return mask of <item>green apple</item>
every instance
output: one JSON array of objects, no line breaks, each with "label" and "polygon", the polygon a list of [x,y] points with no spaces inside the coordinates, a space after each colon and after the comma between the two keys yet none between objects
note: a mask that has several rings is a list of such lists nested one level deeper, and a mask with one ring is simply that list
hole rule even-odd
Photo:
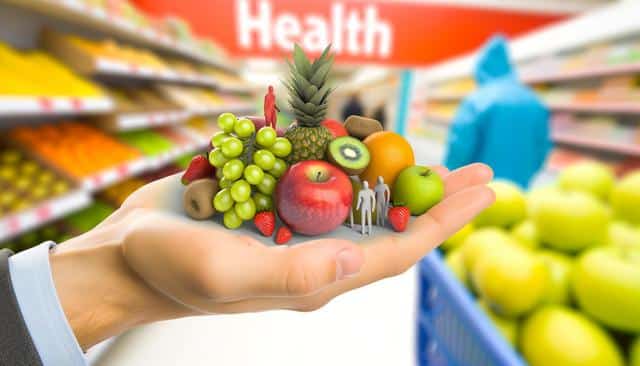
[{"label": "green apple", "polygon": [[543,186],[534,188],[530,190],[527,194],[526,199],[528,211],[528,216],[534,216],[538,206],[539,202],[544,201],[546,197],[560,192],[559,188],[554,185]]},{"label": "green apple", "polygon": [[637,336],[631,344],[629,352],[629,366],[640,366],[640,336]]},{"label": "green apple", "polygon": [[628,248],[612,246],[605,246],[592,249],[582,254],[577,261],[574,269],[573,280],[573,289],[576,301],[583,311],[610,328],[625,332],[640,333],[640,248]]},{"label": "green apple", "polygon": [[610,215],[604,204],[592,196],[582,192],[549,192],[538,202],[533,218],[537,228],[539,237],[542,242],[554,249],[572,253],[577,252],[594,245],[603,244],[606,240]]},{"label": "green apple", "polygon": [[471,272],[472,281],[479,295],[486,300],[488,304],[496,313],[509,317],[517,317],[532,310],[541,302],[549,282],[549,272],[543,261],[530,251],[515,245],[509,245],[484,254],[476,262]]},{"label": "green apple", "polygon": [[570,303],[570,296],[571,278],[573,266],[572,258],[561,253],[549,250],[541,250],[535,254],[543,261],[549,272],[549,282],[542,300],[541,304],[552,304],[565,305]]},{"label": "green apple", "polygon": [[538,237],[537,228],[532,220],[525,220],[514,226],[510,233],[520,244],[529,249],[536,249],[540,246],[540,242]]},{"label": "green apple", "polygon": [[445,263],[452,272],[453,274],[463,285],[468,286],[468,274],[466,268],[464,264],[464,258],[462,248],[457,248],[452,250],[445,255]]},{"label": "green apple", "polygon": [[627,222],[617,220],[612,222],[609,226],[608,233],[608,238],[606,244],[611,245],[619,246],[636,247],[640,247],[640,228],[635,227]]},{"label": "green apple", "polygon": [[497,181],[490,182],[488,185],[495,193],[496,199],[494,203],[478,215],[474,221],[477,227],[488,226],[498,226],[507,228],[519,222],[525,218],[527,213],[526,200],[523,192],[515,184],[505,181]]},{"label": "green apple", "polygon": [[483,254],[498,250],[503,246],[518,245],[512,237],[505,231],[499,228],[494,228],[490,227],[476,230],[469,235],[464,241],[461,247],[463,254],[465,266],[470,273],[471,273],[477,261]]},{"label": "green apple", "polygon": [[558,178],[558,185],[561,189],[571,191],[582,191],[591,194],[604,201],[608,200],[611,190],[615,183],[615,177],[613,172],[607,165],[593,161],[584,161],[570,166],[562,171]]},{"label": "green apple", "polygon": [[497,314],[492,310],[491,310],[485,300],[479,299],[477,302],[477,304],[480,308],[491,321],[498,330],[511,345],[515,346],[517,342],[518,326],[517,320],[510,318],[503,317]]},{"label": "green apple", "polygon": [[472,223],[469,223],[464,226],[457,232],[453,235],[447,239],[441,244],[440,248],[446,251],[452,250],[461,246],[464,241],[473,231],[474,227]]},{"label": "green apple", "polygon": [[611,195],[611,206],[615,212],[616,216],[635,225],[640,225],[640,171],[636,171],[627,175],[621,180],[617,184],[613,189]]},{"label": "green apple", "polygon": [[560,306],[551,305],[542,308],[533,313],[522,325],[520,336],[520,349],[529,366],[624,366],[621,353],[613,339],[602,328],[585,316],[576,311]]},{"label": "green apple", "polygon": [[411,166],[402,170],[396,179],[392,189],[392,198],[395,205],[402,205],[407,207],[413,216],[421,215],[429,209],[441,201],[444,195],[444,184],[441,178],[435,171],[423,166]]}]

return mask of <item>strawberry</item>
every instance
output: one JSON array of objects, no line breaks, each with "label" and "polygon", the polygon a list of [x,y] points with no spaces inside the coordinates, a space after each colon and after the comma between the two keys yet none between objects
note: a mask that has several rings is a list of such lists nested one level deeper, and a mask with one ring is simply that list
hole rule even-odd
[{"label": "strawberry", "polygon": [[181,181],[183,185],[187,185],[192,182],[199,179],[208,178],[215,178],[215,168],[211,165],[206,157],[202,155],[197,155],[190,162],[188,167],[182,176]]},{"label": "strawberry", "polygon": [[274,213],[269,211],[260,212],[255,215],[254,220],[254,224],[258,230],[263,234],[261,235],[268,237],[272,235],[275,229],[275,217]]},{"label": "strawberry", "polygon": [[405,231],[410,217],[410,213],[409,209],[405,206],[396,206],[398,207],[393,207],[389,209],[388,214],[388,219],[392,226],[395,231],[400,232]]},{"label": "strawberry", "polygon": [[283,244],[287,243],[292,237],[292,233],[290,229],[286,226],[281,226],[276,233],[275,239],[275,243],[280,245]]}]

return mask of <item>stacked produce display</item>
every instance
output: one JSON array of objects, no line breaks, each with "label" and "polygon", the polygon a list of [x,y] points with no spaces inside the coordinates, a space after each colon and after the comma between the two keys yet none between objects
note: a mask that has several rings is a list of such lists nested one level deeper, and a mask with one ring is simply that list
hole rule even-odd
[{"label": "stacked produce display", "polygon": [[530,366],[565,365],[623,365],[627,356],[630,365],[638,365],[638,341],[632,342],[640,332],[640,211],[640,171],[632,172],[617,181],[611,169],[597,162],[582,162],[565,169],[553,185],[533,189],[527,195],[510,182],[496,181],[491,184],[496,194],[496,202],[463,229],[445,242],[441,247],[446,253],[445,259],[455,276],[477,297],[479,306],[490,318],[508,342],[518,349]]},{"label": "stacked produce display", "polygon": [[[373,225],[383,225],[388,216],[390,226],[397,231],[405,230],[410,215],[420,215],[440,201],[444,194],[443,182],[435,172],[425,167],[414,166],[414,156],[410,144],[399,135],[383,129],[379,121],[359,116],[351,116],[343,123],[325,118],[328,100],[333,89],[327,82],[333,60],[328,48],[312,63],[297,45],[293,54],[293,63],[289,63],[289,77],[285,83],[289,93],[289,103],[297,120],[280,137],[269,121],[261,118],[239,118],[230,113],[224,113],[217,119],[221,131],[212,137],[212,149],[207,156],[195,156],[183,176],[185,212],[194,219],[209,219],[221,213],[223,225],[229,229],[237,229],[246,221],[253,220],[256,230],[266,237],[276,232],[274,241],[278,244],[285,244],[295,233],[308,236],[327,234],[346,222],[351,226],[360,225],[362,233],[371,233]],[[276,215],[282,222],[277,231]]]}]

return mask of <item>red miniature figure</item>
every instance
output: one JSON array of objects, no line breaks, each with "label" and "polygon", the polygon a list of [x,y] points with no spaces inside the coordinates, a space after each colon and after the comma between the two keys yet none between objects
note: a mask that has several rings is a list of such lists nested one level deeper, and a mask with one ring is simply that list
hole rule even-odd
[{"label": "red miniature figure", "polygon": [[277,107],[276,102],[275,95],[273,90],[273,86],[268,86],[268,92],[265,96],[264,101],[264,113],[266,126],[269,126],[276,129],[277,117],[276,111],[280,112],[279,108]]}]

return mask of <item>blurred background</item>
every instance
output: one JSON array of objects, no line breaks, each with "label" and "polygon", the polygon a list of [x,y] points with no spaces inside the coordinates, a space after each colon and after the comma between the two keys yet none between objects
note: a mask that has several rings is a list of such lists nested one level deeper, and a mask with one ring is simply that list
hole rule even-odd
[{"label": "blurred background", "polygon": [[[528,182],[495,182],[498,202],[410,272],[341,297],[314,314],[269,313],[187,319],[144,326],[93,348],[87,355],[94,365],[549,365],[640,365],[640,223],[640,76],[640,2],[633,0],[426,0],[412,1],[180,0],[0,0],[0,246],[20,252],[48,239],[60,242],[91,229],[118,207],[131,192],[149,182],[183,170],[193,156],[208,149],[218,114],[263,115],[262,100],[269,84],[276,88],[279,127],[285,128],[293,119],[282,83],[294,42],[316,57],[329,42],[337,58],[330,81],[335,87],[327,117],[343,122],[351,113],[371,117],[410,141],[419,164],[447,164],[463,133],[453,126],[478,122],[469,142],[503,134],[494,147],[538,140],[527,129],[512,128],[527,117],[527,103],[537,103],[550,113],[543,119],[552,145],[541,166],[530,169]],[[514,79],[527,102],[477,83],[477,68],[484,44],[497,34],[505,38]],[[523,155],[496,162],[503,179],[522,169]],[[485,161],[473,148],[468,161]],[[486,124],[498,114],[501,123]]]}]

